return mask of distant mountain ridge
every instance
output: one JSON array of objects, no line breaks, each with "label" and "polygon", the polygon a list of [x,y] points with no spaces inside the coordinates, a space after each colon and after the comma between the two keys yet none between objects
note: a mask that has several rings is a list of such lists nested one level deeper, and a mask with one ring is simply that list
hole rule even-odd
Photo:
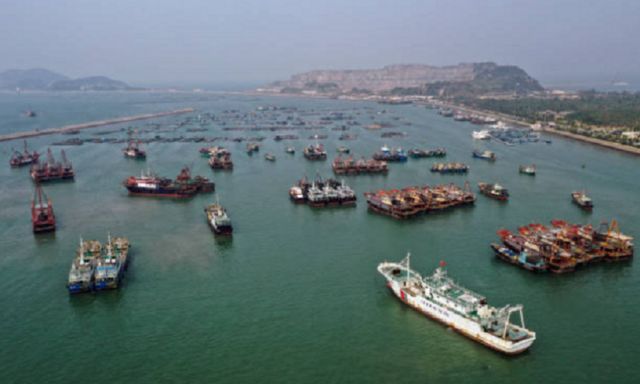
[{"label": "distant mountain ridge", "polygon": [[98,91],[129,90],[135,89],[124,82],[115,80],[102,76],[96,76],[73,79],[61,74],[56,73],[46,69],[38,68],[24,70],[16,69],[11,69],[0,73],[0,89],[5,90],[39,90],[62,91]]},{"label": "distant mountain ridge", "polygon": [[500,65],[490,62],[482,63],[464,63],[456,65],[439,67],[420,64],[403,64],[386,66],[380,69],[360,70],[317,70],[294,75],[289,80],[273,82],[266,90],[284,93],[351,94],[356,93],[416,95],[468,94],[479,95],[490,93],[513,92],[526,93],[542,91],[543,87],[518,66]]}]

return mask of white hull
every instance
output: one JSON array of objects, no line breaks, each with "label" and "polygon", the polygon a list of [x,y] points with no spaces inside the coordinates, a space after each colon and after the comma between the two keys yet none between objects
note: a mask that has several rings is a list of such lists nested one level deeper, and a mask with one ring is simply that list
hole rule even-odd
[{"label": "white hull", "polygon": [[420,294],[412,295],[410,289],[406,289],[401,285],[405,282],[398,281],[391,278],[383,272],[382,272],[379,266],[379,271],[384,275],[387,280],[387,285],[394,294],[404,303],[427,316],[453,329],[463,335],[488,347],[504,354],[513,355],[521,353],[525,351],[532,345],[535,340],[535,333],[531,332],[531,336],[523,340],[514,342],[510,340],[496,336],[483,330],[479,323],[470,319],[464,317],[441,304],[433,300],[429,300]]}]

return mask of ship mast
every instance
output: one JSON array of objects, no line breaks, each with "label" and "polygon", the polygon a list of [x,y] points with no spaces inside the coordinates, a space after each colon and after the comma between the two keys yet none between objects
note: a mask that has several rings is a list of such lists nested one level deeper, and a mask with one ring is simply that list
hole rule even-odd
[{"label": "ship mast", "polygon": [[84,264],[84,249],[83,240],[81,236],[80,239],[80,263],[81,265]]}]

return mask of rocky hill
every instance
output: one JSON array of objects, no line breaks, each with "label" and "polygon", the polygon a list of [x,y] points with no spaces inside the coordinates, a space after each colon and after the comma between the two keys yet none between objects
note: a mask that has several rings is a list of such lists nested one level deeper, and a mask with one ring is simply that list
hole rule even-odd
[{"label": "rocky hill", "polygon": [[47,88],[58,91],[63,90],[80,90],[103,91],[127,90],[132,88],[125,83],[102,76],[95,76],[91,77],[88,77],[76,79],[61,80],[53,83]]},{"label": "rocky hill", "polygon": [[380,69],[364,70],[318,70],[295,75],[286,81],[280,81],[270,84],[267,89],[274,92],[291,93],[348,94],[352,93],[440,95],[451,95],[468,94],[479,95],[491,93],[510,92],[526,93],[543,90],[540,84],[519,67],[499,65],[492,63],[464,63],[459,65],[439,67],[418,64],[386,66]]},{"label": "rocky hill", "polygon": [[0,90],[14,90],[18,89],[25,90],[77,91],[82,90],[90,90],[94,91],[105,90],[128,90],[133,88],[123,82],[115,80],[102,76],[98,76],[75,79],[44,69],[32,69],[24,70],[12,69],[0,73]]}]

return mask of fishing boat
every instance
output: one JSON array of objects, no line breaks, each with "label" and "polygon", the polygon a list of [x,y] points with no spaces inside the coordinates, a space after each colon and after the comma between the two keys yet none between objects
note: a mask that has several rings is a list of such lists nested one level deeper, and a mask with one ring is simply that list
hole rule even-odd
[{"label": "fishing boat", "polygon": [[43,192],[40,185],[37,184],[31,207],[31,215],[33,230],[34,233],[50,232],[55,231],[56,221],[51,200]]},{"label": "fishing boat", "polygon": [[303,189],[300,185],[293,185],[289,190],[289,195],[291,200],[296,203],[304,203],[306,202],[306,198],[304,194]]},{"label": "fishing boat", "polygon": [[85,241],[80,237],[80,244],[73,262],[72,263],[68,276],[67,290],[72,294],[90,291],[94,288],[94,272],[97,258],[100,256],[102,248],[100,242],[93,240]]},{"label": "fishing boat", "polygon": [[[522,305],[508,305],[501,308],[496,308],[488,305],[486,298],[461,286],[449,277],[445,268],[446,264],[442,262],[432,275],[424,277],[410,268],[410,253],[401,262],[383,262],[378,265],[377,270],[387,280],[387,286],[400,301],[430,318],[456,331],[466,337],[496,351],[510,355],[520,354],[530,348],[536,338],[536,334],[525,327]],[[519,324],[511,322],[511,316],[517,314],[517,320]]]},{"label": "fishing boat", "polygon": [[547,266],[543,258],[538,255],[530,255],[525,252],[517,252],[505,246],[492,242],[491,247],[498,258],[509,263],[516,265],[528,270],[536,272],[543,272],[547,270]]},{"label": "fishing boat", "polygon": [[276,160],[275,154],[274,156],[272,153],[266,153],[264,157],[265,157],[265,160],[272,161],[272,162]]},{"label": "fishing boat", "polygon": [[295,154],[295,148],[291,147],[287,147],[285,150],[286,153],[289,154]]},{"label": "fishing boat", "polygon": [[519,173],[527,175],[534,176],[536,175],[536,166],[533,164],[529,165],[520,165],[519,168]]},{"label": "fishing boat", "polygon": [[202,157],[208,158],[215,157],[223,157],[229,155],[230,157],[231,153],[227,148],[220,146],[213,146],[211,147],[206,147],[200,148],[199,153],[200,153]]},{"label": "fishing boat", "polygon": [[28,149],[26,139],[24,142],[24,148],[22,152],[14,150],[11,158],[10,159],[10,167],[19,167],[32,164],[37,162],[39,158],[39,154],[35,151],[31,152]]},{"label": "fishing boat", "polygon": [[487,150],[484,151],[474,150],[472,154],[473,157],[485,160],[494,161],[496,160],[496,156],[494,152]]},{"label": "fishing boat", "polygon": [[204,210],[206,214],[208,222],[213,232],[218,235],[232,236],[233,228],[231,220],[228,215],[225,208],[217,202],[216,203],[208,205]]},{"label": "fishing boat", "polygon": [[129,133],[129,139],[127,147],[123,148],[123,153],[125,157],[138,160],[142,160],[146,159],[146,153],[140,146],[140,140],[133,138],[133,133]]},{"label": "fishing boat", "polygon": [[234,165],[231,158],[231,154],[227,152],[228,153],[218,154],[218,153],[210,155],[208,162],[210,166],[213,170],[232,170]]},{"label": "fishing boat", "polygon": [[247,143],[246,148],[248,155],[252,155],[254,152],[258,152],[260,147],[259,144],[255,143]]},{"label": "fishing boat", "polygon": [[340,146],[338,147],[337,148],[337,152],[343,154],[348,154],[350,153],[350,149],[348,147],[344,146]]},{"label": "fishing boat", "polygon": [[172,198],[190,198],[201,192],[212,192],[215,188],[215,184],[204,177],[198,176],[192,178],[189,169],[185,166],[175,180],[170,179],[157,176],[149,171],[147,173],[141,172],[140,177],[131,176],[123,181],[123,185],[128,191],[131,196],[167,197]]},{"label": "fishing boat", "polygon": [[321,144],[316,144],[314,145],[310,145],[304,148],[303,154],[306,159],[315,161],[316,160],[326,160],[327,156],[327,153],[324,149],[323,145]]},{"label": "fishing boat", "polygon": [[587,195],[585,191],[575,191],[571,193],[571,195],[572,201],[577,205],[584,210],[589,211],[593,210],[593,203],[591,198]]},{"label": "fishing boat", "polygon": [[98,291],[103,290],[118,289],[127,267],[128,262],[129,244],[128,239],[120,237],[112,238],[109,233],[107,244],[103,249],[101,255],[96,260],[96,267],[94,273],[94,289]]},{"label": "fishing boat", "polygon": [[509,193],[508,190],[499,184],[496,183],[494,184],[479,182],[478,185],[480,192],[486,196],[498,200],[503,201],[507,201],[509,197]]}]

